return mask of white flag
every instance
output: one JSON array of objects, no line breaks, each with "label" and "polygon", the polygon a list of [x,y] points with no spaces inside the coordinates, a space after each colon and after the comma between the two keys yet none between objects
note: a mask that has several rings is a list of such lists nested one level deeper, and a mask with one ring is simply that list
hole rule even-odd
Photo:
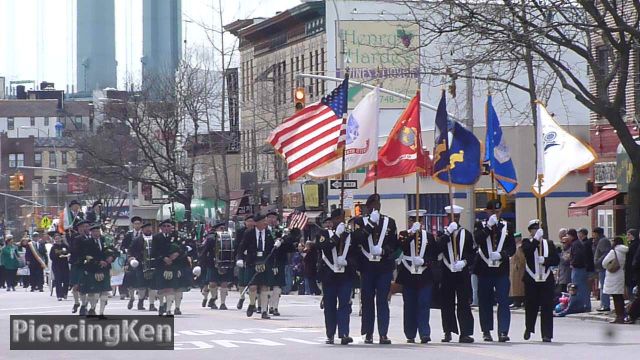
[{"label": "white flag", "polygon": [[[378,151],[378,127],[379,99],[378,88],[367,94],[358,104],[352,112],[348,115],[346,134],[345,163],[345,172],[351,171],[368,165],[377,161]],[[308,175],[315,178],[324,178],[337,176],[341,175],[342,169],[342,158],[337,159],[311,171]]]},{"label": "white flag", "polygon": [[[537,172],[538,176],[533,186],[533,191],[536,196],[541,197],[545,196],[553,190],[562,180],[567,174],[573,171],[585,168],[593,164],[597,158],[594,150],[589,145],[585,144],[564,130],[556,123],[543,105],[539,103],[537,105],[537,131],[536,135],[537,151]],[[542,178],[542,183],[540,189],[538,183],[540,178]]]}]

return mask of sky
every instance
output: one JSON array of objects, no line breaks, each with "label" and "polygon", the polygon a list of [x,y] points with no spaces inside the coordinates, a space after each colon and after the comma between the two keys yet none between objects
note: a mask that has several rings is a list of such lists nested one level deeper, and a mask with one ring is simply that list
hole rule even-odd
[{"label": "sky", "polygon": [[[0,77],[5,77],[7,84],[11,80],[34,80],[37,84],[42,81],[54,82],[57,89],[64,89],[76,82],[75,69],[76,64],[74,43],[76,39],[74,10],[77,0],[0,0],[0,20],[3,30],[0,36]],[[142,53],[142,0],[114,0],[116,23],[116,58],[118,65],[118,84],[124,83],[127,73],[137,74],[141,71],[140,60]],[[182,0],[183,36],[187,41],[187,47],[201,47],[208,43],[206,33],[199,24],[212,24],[215,20],[215,27],[219,27],[217,16],[218,0]],[[301,0],[222,0],[224,24],[241,18],[268,17],[299,4]]]}]

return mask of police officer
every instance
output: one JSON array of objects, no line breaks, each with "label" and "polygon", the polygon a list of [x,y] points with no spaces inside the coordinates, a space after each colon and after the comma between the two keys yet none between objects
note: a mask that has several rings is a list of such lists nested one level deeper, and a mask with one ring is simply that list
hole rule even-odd
[{"label": "police officer", "polygon": [[407,343],[415,343],[416,332],[420,337],[420,343],[425,344],[431,341],[429,321],[433,287],[433,278],[432,267],[436,262],[439,252],[439,248],[432,234],[424,230],[419,222],[414,222],[411,228],[406,232],[402,232],[399,238],[400,246],[402,250],[396,283],[402,285],[403,305],[403,319],[404,333],[407,339]]},{"label": "police officer", "polygon": [[387,336],[390,318],[388,299],[395,264],[393,256],[398,247],[397,230],[394,219],[380,214],[380,195],[374,193],[366,200],[366,206],[369,215],[355,220],[355,232],[351,235],[355,245],[359,247],[364,258],[360,266],[361,275],[362,319],[361,335],[365,335],[365,344],[373,343],[374,322],[377,308],[378,332],[380,336],[379,344],[391,344],[391,340]]},{"label": "police officer", "polygon": [[512,233],[508,228],[507,222],[500,217],[502,208],[500,200],[489,200],[486,209],[489,217],[486,223],[476,222],[474,240],[478,249],[474,266],[474,271],[478,278],[478,290],[480,322],[484,341],[493,341],[491,333],[493,329],[493,305],[495,299],[498,305],[497,312],[499,342],[506,342],[510,340],[508,335],[511,317],[508,298],[510,286],[509,273],[510,268],[509,259],[515,252],[515,241]]},{"label": "police officer", "polygon": [[[460,226],[460,215],[463,208],[456,205],[445,207],[445,212],[450,215],[453,211],[454,221],[448,225],[445,232],[439,238],[439,242],[442,260],[441,267],[442,271],[441,294],[441,314],[444,337],[441,342],[448,342],[452,340],[451,333],[459,334],[459,343],[473,343],[474,319],[470,308],[471,296],[471,284],[470,269],[474,260],[474,245],[472,233]],[[458,321],[461,326],[458,330]],[[456,306],[457,308],[457,320],[456,317]]]},{"label": "police officer", "polygon": [[342,345],[346,345],[354,341],[349,335],[350,300],[355,273],[357,259],[353,256],[356,250],[351,241],[351,234],[346,231],[345,216],[343,209],[335,209],[331,213],[332,226],[328,229],[322,229],[319,241],[319,248],[321,259],[319,267],[319,275],[323,288],[323,306],[327,339],[326,344],[333,344],[337,326],[339,339]]},{"label": "police officer", "polygon": [[540,221],[536,219],[530,221],[528,225],[528,229],[530,233],[530,238],[523,239],[522,248],[526,261],[524,278],[525,290],[525,317],[526,321],[524,339],[529,341],[531,333],[535,333],[535,326],[538,313],[540,311],[541,323],[541,334],[543,342],[550,342],[553,337],[553,318],[555,287],[555,280],[550,267],[559,265],[559,257],[557,250],[552,241],[543,238],[544,233],[540,226]]}]

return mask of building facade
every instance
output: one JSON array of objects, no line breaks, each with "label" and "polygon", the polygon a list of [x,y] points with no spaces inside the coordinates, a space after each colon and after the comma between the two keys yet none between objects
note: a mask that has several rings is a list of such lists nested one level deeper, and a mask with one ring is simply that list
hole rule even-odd
[{"label": "building facade", "polygon": [[76,77],[77,81],[76,88],[78,92],[89,93],[94,89],[113,88],[117,87],[117,75],[115,31],[115,9],[114,0],[77,0],[77,42]]}]

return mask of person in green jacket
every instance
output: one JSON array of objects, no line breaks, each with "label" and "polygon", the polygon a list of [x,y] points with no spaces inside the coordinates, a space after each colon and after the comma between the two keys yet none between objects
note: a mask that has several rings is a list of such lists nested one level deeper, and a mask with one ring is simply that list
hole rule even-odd
[{"label": "person in green jacket", "polygon": [[17,251],[17,247],[13,243],[13,235],[7,235],[5,240],[5,244],[0,255],[5,271],[7,286],[7,291],[15,291],[16,279],[16,273],[19,266],[18,256]]}]

